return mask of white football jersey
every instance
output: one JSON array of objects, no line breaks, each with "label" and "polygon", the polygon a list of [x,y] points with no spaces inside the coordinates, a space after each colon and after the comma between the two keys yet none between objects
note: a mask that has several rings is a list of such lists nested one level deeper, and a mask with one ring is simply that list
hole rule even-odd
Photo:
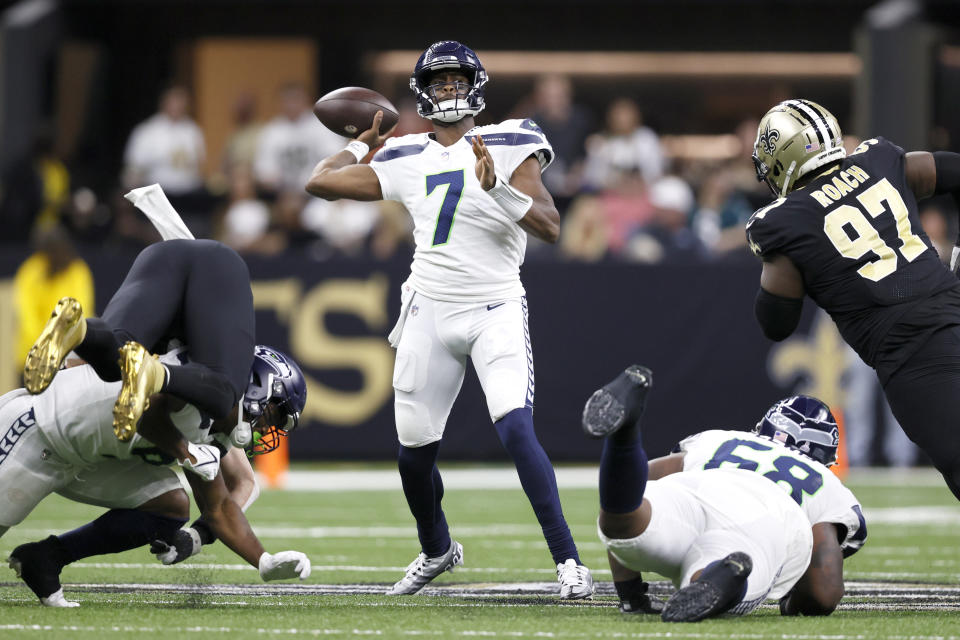
[{"label": "white football jersey", "polygon": [[390,138],[369,164],[378,177],[384,199],[401,202],[413,217],[416,246],[409,283],[415,291],[433,299],[455,302],[476,302],[524,296],[519,274],[526,247],[526,232],[508,217],[482,188],[475,172],[476,158],[472,150],[473,137],[481,135],[493,159],[495,174],[507,184],[517,167],[530,156],[538,157],[543,171],[553,159],[553,151],[541,129],[533,121],[517,119],[471,129],[453,145],[446,148],[426,133]]},{"label": "white football jersey", "polygon": [[[69,463],[84,465],[96,464],[108,458],[126,459],[136,455],[143,457],[149,462],[160,462],[160,457],[153,444],[136,434],[129,442],[118,441],[113,430],[113,408],[121,387],[121,382],[103,382],[89,364],[66,369],[59,372],[47,390],[34,397],[34,408],[37,425],[58,455]],[[203,418],[195,407],[188,405],[170,416],[173,423],[190,442],[201,443],[211,440],[208,432],[210,421]],[[161,356],[160,361],[171,364],[182,364],[185,360],[182,347]],[[154,454],[157,459],[148,459]]]},{"label": "white football jersey", "polygon": [[845,530],[845,539],[840,542],[845,558],[860,549],[866,540],[867,530],[861,507],[853,493],[824,465],[777,441],[748,432],[728,430],[709,430],[689,437],[679,443],[679,450],[684,453],[684,471],[712,469],[741,469],[758,473],[776,483],[798,503],[813,525],[824,522],[839,525]]}]

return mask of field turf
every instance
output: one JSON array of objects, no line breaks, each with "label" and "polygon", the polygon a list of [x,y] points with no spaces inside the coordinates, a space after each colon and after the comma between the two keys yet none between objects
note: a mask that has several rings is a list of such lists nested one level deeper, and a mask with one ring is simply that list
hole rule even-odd
[{"label": "field turf", "polygon": [[[179,567],[163,567],[144,549],[82,561],[65,569],[62,578],[67,596],[82,603],[80,609],[44,609],[7,568],[0,571],[0,638],[88,638],[93,639],[172,637],[195,638],[337,637],[426,638],[651,638],[742,639],[781,638],[791,640],[960,639],[960,507],[934,473],[921,471],[911,473],[855,472],[847,482],[863,503],[869,530],[867,546],[846,562],[847,598],[830,618],[781,618],[773,603],[746,617],[714,620],[692,625],[666,625],[654,616],[620,616],[615,607],[605,555],[595,535],[597,492],[589,488],[561,488],[561,498],[584,562],[593,569],[600,588],[592,601],[562,603],[555,598],[555,571],[531,510],[519,488],[490,489],[448,488],[444,505],[455,537],[464,544],[466,567],[435,580],[423,596],[397,597],[381,595],[386,585],[398,579],[418,550],[414,525],[399,489],[342,490],[324,481],[323,490],[265,491],[248,514],[268,550],[298,549],[312,558],[313,574],[306,582],[262,584],[256,572],[218,542]],[[0,538],[0,557],[5,558],[16,545],[82,524],[102,511],[51,496],[25,522]],[[668,594],[673,588],[651,573],[655,593]]]}]

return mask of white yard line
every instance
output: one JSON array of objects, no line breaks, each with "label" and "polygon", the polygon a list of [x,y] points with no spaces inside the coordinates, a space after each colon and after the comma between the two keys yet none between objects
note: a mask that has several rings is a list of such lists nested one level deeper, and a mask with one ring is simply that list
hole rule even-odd
[{"label": "white yard line", "polygon": [[[85,562],[81,561],[70,564],[70,568],[91,569],[177,570],[175,569],[194,570],[255,571],[255,567],[245,564],[195,563],[186,562],[176,565],[163,565],[157,562],[151,563],[129,563]],[[406,570],[405,566],[326,565],[315,565],[311,566],[314,572],[336,573],[340,572],[353,573],[402,572]],[[557,571],[552,568],[517,568],[495,567],[458,567],[455,573],[501,574],[505,573],[547,575],[554,575]],[[591,572],[595,575],[610,576],[610,570],[596,569]]]},{"label": "white yard line", "polygon": [[829,634],[714,633],[677,630],[665,632],[611,632],[581,633],[534,631],[530,632],[516,631],[495,631],[476,629],[442,630],[417,630],[341,628],[264,628],[213,626],[169,627],[122,625],[64,625],[0,624],[0,630],[17,631],[59,632],[202,634],[223,634],[254,633],[258,635],[305,636],[347,636],[468,637],[541,638],[688,638],[700,640],[728,639],[735,640],[759,640],[773,638],[784,640],[874,640],[881,638],[888,640],[960,640],[960,636],[893,635]]},{"label": "white yard line", "polygon": [[[364,491],[401,490],[400,478],[396,469],[302,470],[292,469],[286,475],[285,489],[299,491]],[[515,470],[506,465],[485,468],[448,468],[442,469],[445,488],[470,490],[521,489]],[[933,469],[922,468],[901,470],[891,469],[852,469],[845,481],[849,484],[864,484],[881,487],[944,487],[942,476]],[[561,489],[597,489],[598,467],[593,465],[560,465],[555,468],[558,485]]]},{"label": "white yard line", "polygon": [[[396,469],[376,469],[372,470],[341,470],[319,471],[292,470],[287,473],[284,489],[298,491],[338,492],[347,490],[364,491],[402,490],[399,474]],[[447,469],[442,470],[444,489],[465,489],[491,490],[496,489],[521,489],[515,468],[507,467]],[[555,469],[559,489],[596,489],[598,479],[598,468],[594,466],[566,466]]]}]

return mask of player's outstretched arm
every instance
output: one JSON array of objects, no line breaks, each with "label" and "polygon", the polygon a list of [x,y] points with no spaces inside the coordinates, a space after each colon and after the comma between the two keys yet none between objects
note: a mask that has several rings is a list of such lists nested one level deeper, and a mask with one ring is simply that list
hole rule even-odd
[{"label": "player's outstretched arm", "polygon": [[378,110],[371,128],[361,134],[343,150],[319,162],[305,188],[313,196],[328,200],[344,198],[363,201],[373,201],[383,199],[380,183],[374,171],[367,165],[358,163],[371,149],[381,146],[391,133],[392,129],[381,136],[379,127],[384,113]]},{"label": "player's outstretched arm", "polygon": [[240,507],[231,499],[222,475],[218,474],[212,482],[203,482],[191,475],[186,474],[202,516],[217,537],[221,539],[228,547],[253,566],[258,566],[259,558],[264,552],[263,546],[252,530]]},{"label": "player's outstretched arm", "polygon": [[924,151],[906,153],[905,170],[907,183],[918,200],[934,195],[945,194],[952,194],[960,202],[960,154],[944,151],[931,153]]},{"label": "player's outstretched arm", "polygon": [[261,494],[257,480],[249,460],[244,450],[237,448],[231,448],[221,459],[221,471],[230,496],[241,508],[245,512]]},{"label": "player's outstretched arm", "polygon": [[[960,154],[949,152],[941,151],[936,153],[924,152],[911,152],[906,154],[905,169],[907,183],[918,199],[941,194],[951,194],[955,202],[960,206]],[[956,271],[958,260],[960,256],[960,236],[958,236],[951,258],[950,269]]]},{"label": "player's outstretched arm", "polygon": [[542,182],[539,160],[530,156],[516,170],[511,178],[510,185],[533,199],[533,203],[525,216],[518,221],[519,226],[535,237],[550,243],[555,243],[559,240],[560,226],[560,216],[551,195]]},{"label": "player's outstretched arm", "polygon": [[674,473],[678,473],[683,471],[684,457],[685,453],[673,453],[649,461],[648,466],[648,481],[657,480]]},{"label": "player's outstretched arm", "polygon": [[266,552],[239,506],[231,497],[221,474],[210,482],[203,482],[189,474],[186,474],[203,518],[208,524],[215,535],[219,538],[233,551],[253,566],[258,568],[262,579],[266,581],[298,577],[302,580],[310,576],[311,563],[305,554],[295,551],[284,551],[274,554]]},{"label": "player's outstretched arm", "polygon": [[509,184],[504,184],[495,174],[493,159],[480,135],[473,138],[472,147],[477,160],[475,170],[482,187],[509,217],[530,234],[549,243],[556,243],[559,238],[560,218],[552,197],[542,182],[539,162],[533,155],[524,160],[511,176]]},{"label": "player's outstretched arm", "polygon": [[801,275],[791,260],[783,255],[775,255],[763,261],[760,286],[755,302],[755,315],[765,335],[771,340],[780,341],[791,335],[799,323],[802,310],[802,302],[805,292]]},{"label": "player's outstretched arm", "polygon": [[831,523],[819,523],[813,526],[813,547],[810,566],[788,595],[781,600],[780,607],[782,615],[792,615],[825,616],[833,612],[844,595],[843,568],[843,554],[839,542],[837,527]]}]

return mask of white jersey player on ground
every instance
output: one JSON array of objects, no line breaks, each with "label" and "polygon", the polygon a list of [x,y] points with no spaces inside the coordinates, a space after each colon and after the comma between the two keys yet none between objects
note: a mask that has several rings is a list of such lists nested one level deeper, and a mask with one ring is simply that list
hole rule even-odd
[{"label": "white jersey player on ground", "polygon": [[[0,536],[19,523],[46,497],[54,492],[75,501],[111,509],[94,522],[63,535],[21,545],[10,554],[10,564],[46,606],[77,606],[64,598],[58,575],[65,565],[85,557],[124,550],[155,542],[159,559],[168,565],[200,551],[198,528],[202,525],[259,570],[264,580],[309,576],[310,560],[300,552],[265,553],[242,513],[259,494],[245,451],[231,445],[251,445],[254,428],[259,435],[271,432],[266,423],[286,423],[287,416],[275,402],[265,411],[261,426],[248,410],[215,422],[202,416],[196,408],[170,396],[156,395],[141,421],[138,433],[128,442],[120,442],[113,433],[113,407],[121,382],[103,382],[88,364],[63,370],[43,393],[34,396],[19,388],[0,397]],[[185,468],[203,517],[191,528],[181,529],[189,514],[189,501],[177,475],[167,465],[176,459]],[[160,357],[165,364],[184,364],[187,352],[180,347]],[[265,365],[260,355],[266,348],[258,346],[254,367]],[[255,386],[252,381],[246,395],[256,395]]]},{"label": "white jersey player on ground", "polygon": [[[607,547],[623,612],[658,612],[660,604],[649,600],[639,570],[652,570],[672,578],[680,589],[663,610],[664,620],[691,621],[725,612],[746,613],[767,598],[780,599],[782,614],[828,615],[843,597],[842,559],[859,550],[866,538],[866,527],[858,500],[825,466],[835,463],[839,432],[828,407],[816,399],[798,395],[776,403],[757,426],[756,433],[714,430],[691,436],[680,443],[679,452],[647,463],[639,441],[639,421],[653,376],[647,368],[633,366],[592,396],[584,409],[584,430],[594,437],[607,436],[601,467],[601,502],[600,537]],[[737,554],[746,554],[753,566],[738,576],[725,562]]]},{"label": "white jersey player on ground", "polygon": [[[444,490],[435,462],[447,419],[461,386],[468,356],[473,362],[486,397],[489,414],[512,460],[540,523],[557,568],[561,598],[588,598],[593,592],[592,576],[580,560],[560,505],[553,468],[534,434],[532,417],[534,378],[525,293],[519,277],[528,233],[548,242],[558,240],[559,215],[540,175],[553,159],[553,151],[540,128],[530,120],[509,120],[496,125],[475,126],[474,118],[484,107],[485,70],[474,52],[458,42],[444,41],[434,44],[420,56],[411,78],[420,115],[433,121],[433,132],[388,139],[378,132],[383,113],[376,114],[373,125],[342,151],[319,163],[306,187],[310,194],[327,199],[394,200],[403,204],[413,217],[416,249],[409,278],[403,286],[401,315],[389,339],[397,351],[394,376],[396,426],[400,443],[399,467],[408,504],[417,522],[421,552],[389,594],[414,594],[437,575],[463,563],[463,547],[451,538],[440,503]],[[385,143],[369,165],[358,163],[370,149]]]}]

